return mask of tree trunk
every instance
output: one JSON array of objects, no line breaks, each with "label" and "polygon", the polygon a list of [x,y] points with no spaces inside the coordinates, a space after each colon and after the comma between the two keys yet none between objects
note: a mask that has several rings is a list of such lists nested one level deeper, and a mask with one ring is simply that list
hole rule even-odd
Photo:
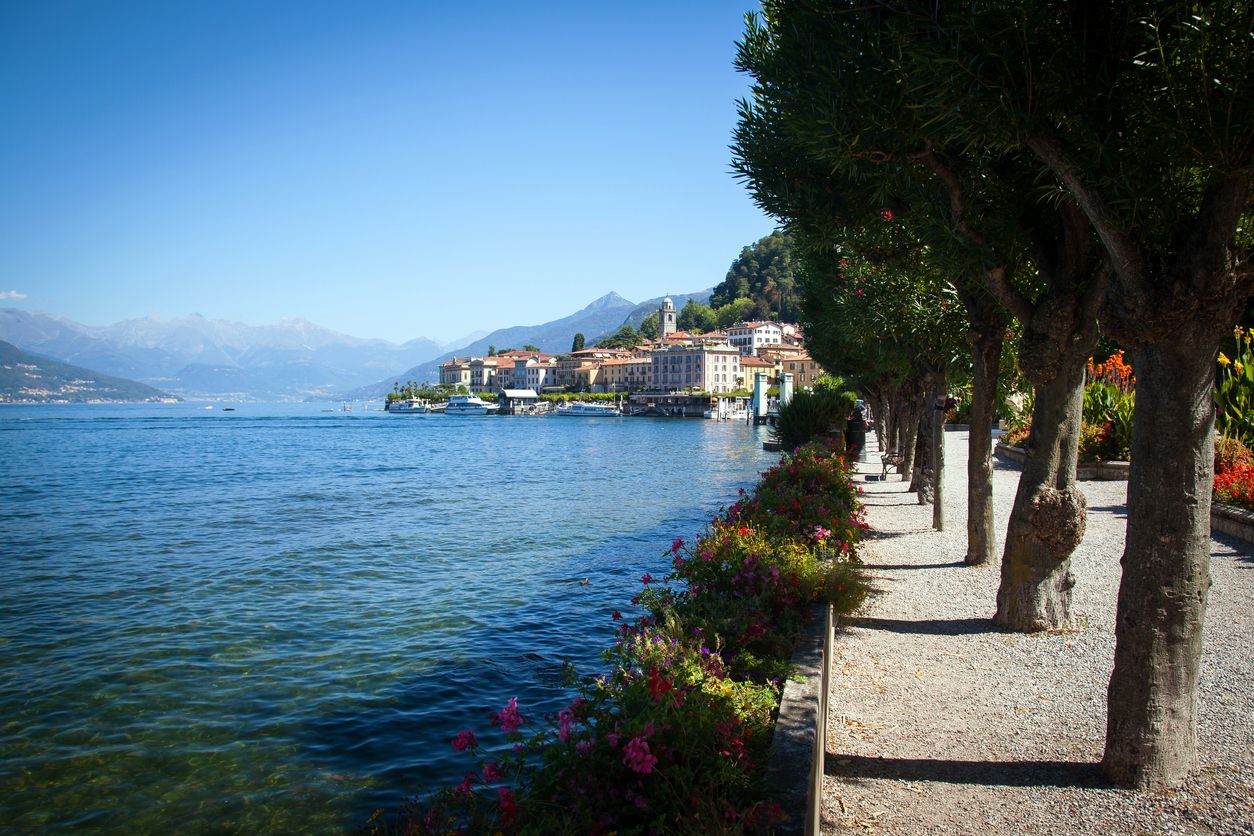
[{"label": "tree trunk", "polygon": [[921,409],[917,412],[915,455],[911,472],[911,481],[908,490],[917,493],[918,504],[934,504],[935,498],[934,491],[935,487],[934,472],[935,462],[934,437],[932,420],[935,410],[929,411],[929,399],[925,396]]},{"label": "tree trunk", "polygon": [[973,360],[973,385],[968,446],[968,483],[967,550],[964,560],[967,565],[982,565],[992,561],[996,546],[992,497],[992,426],[995,409],[1001,356],[1005,335],[1005,323],[995,328],[984,328],[972,334]]},{"label": "tree trunk", "polygon": [[1063,361],[1050,381],[1037,385],[1030,437],[1026,443],[1026,457],[1007,531],[995,622],[1010,630],[1029,633],[1062,627],[1070,623],[1071,590],[1075,581],[1070,572],[1070,556],[1083,537],[1085,526],[1086,500],[1076,485],[1076,468],[1083,401],[1084,367]]},{"label": "tree trunk", "polygon": [[1204,615],[1209,587],[1210,511],[1213,476],[1213,380],[1218,338],[1181,334],[1175,340],[1136,349],[1137,394],[1128,495],[1128,523],[1117,609],[1115,662],[1108,692],[1108,717],[1103,771],[1115,783],[1142,788],[1164,787],[1180,782],[1196,767],[1196,701]]},{"label": "tree trunk", "polygon": [[[917,437],[919,426],[919,396],[916,383],[912,381],[902,386],[899,400],[898,419],[898,442],[897,451],[902,454],[902,463],[897,467],[900,475],[913,474],[915,457],[917,448]],[[914,490],[913,484],[908,490]]]},{"label": "tree trunk", "polygon": [[944,430],[946,414],[945,406],[947,399],[947,381],[943,371],[929,375],[928,403],[931,421],[932,475],[933,513],[933,528],[938,531],[944,531]]}]

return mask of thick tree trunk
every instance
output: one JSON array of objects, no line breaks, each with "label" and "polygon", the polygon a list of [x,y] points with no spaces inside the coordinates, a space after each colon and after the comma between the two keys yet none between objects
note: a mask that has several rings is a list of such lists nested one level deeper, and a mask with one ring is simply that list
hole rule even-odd
[{"label": "thick tree trunk", "polygon": [[1182,780],[1197,766],[1196,739],[1197,690],[1204,615],[1209,587],[1210,513],[1213,472],[1213,378],[1218,339],[1181,333],[1176,341],[1136,349],[1137,396],[1128,495],[1128,523],[1117,609],[1115,662],[1108,692],[1108,713],[1104,771],[1114,783],[1143,788],[1170,786]]},{"label": "thick tree trunk", "polygon": [[998,327],[987,327],[972,334],[973,360],[973,388],[968,446],[968,479],[967,550],[964,560],[967,565],[982,565],[992,561],[996,549],[992,496],[992,426],[995,407],[1001,355],[1005,336],[1005,324]]},{"label": "thick tree trunk", "polygon": [[1075,581],[1070,572],[1070,556],[1084,536],[1086,501],[1076,484],[1076,469],[1083,400],[1084,368],[1078,364],[1062,362],[1049,382],[1037,385],[1031,434],[1025,446],[1026,457],[1008,527],[994,622],[1012,631],[1035,632],[1062,627],[1070,623],[1071,590]]}]

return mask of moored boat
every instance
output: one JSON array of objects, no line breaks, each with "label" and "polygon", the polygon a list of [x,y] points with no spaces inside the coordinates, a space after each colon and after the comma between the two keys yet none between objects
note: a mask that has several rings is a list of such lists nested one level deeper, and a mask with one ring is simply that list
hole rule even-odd
[{"label": "moored boat", "polygon": [[487,402],[475,395],[454,395],[449,400],[444,411],[446,415],[480,415],[497,414],[500,405]]},{"label": "moored boat", "polygon": [[573,402],[567,405],[559,407],[556,411],[558,415],[581,417],[621,417],[622,413],[615,405],[579,402]]},{"label": "moored boat", "polygon": [[386,410],[393,413],[408,414],[425,414],[443,411],[445,404],[432,402],[424,399],[412,398],[392,401],[387,404]]}]

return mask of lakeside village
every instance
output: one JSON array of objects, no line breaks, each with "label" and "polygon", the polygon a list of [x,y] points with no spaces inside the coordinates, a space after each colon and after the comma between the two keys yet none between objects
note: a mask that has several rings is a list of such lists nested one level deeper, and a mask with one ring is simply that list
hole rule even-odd
[{"label": "lakeside village", "polygon": [[658,338],[631,349],[604,347],[583,348],[558,356],[531,350],[506,350],[483,357],[454,358],[440,366],[440,385],[435,391],[398,383],[388,397],[386,410],[396,413],[416,413],[530,415],[700,417],[729,420],[765,420],[796,387],[810,386],[825,372],[806,350],[801,328],[797,324],[768,321],[739,322],[720,330],[697,334],[679,330],[673,300],[665,298],[658,312]]}]

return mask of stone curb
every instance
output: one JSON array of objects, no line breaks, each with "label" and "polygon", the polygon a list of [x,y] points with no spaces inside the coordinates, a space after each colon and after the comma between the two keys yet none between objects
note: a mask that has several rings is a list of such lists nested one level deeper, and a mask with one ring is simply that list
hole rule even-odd
[{"label": "stone curb", "polygon": [[[1077,467],[1077,480],[1122,481],[1127,481],[1130,466],[1130,462],[1116,461],[1102,462],[1078,462]],[[999,441],[995,446],[995,454],[1001,458],[1015,462],[1022,463],[1026,457],[1025,451],[1021,448],[1009,446]]]},{"label": "stone curb", "polygon": [[814,607],[813,617],[792,658],[795,674],[785,684],[769,755],[765,777],[767,791],[781,806],[787,819],[774,830],[779,834],[817,834],[819,829],[824,771],[830,661],[832,650],[833,621],[831,606]]},{"label": "stone curb", "polygon": [[[1212,501],[1211,512],[1211,528],[1213,532],[1219,532],[1247,542],[1254,542],[1254,512]],[[1126,462],[1102,462],[1100,463],[1083,463],[1078,466],[1077,479],[1115,480],[1127,481],[1130,464]],[[1025,453],[1021,448],[1013,447],[999,442],[995,448],[995,454],[1004,459],[1021,463],[1025,459]]]},{"label": "stone curb", "polygon": [[1211,509],[1211,527],[1213,532],[1217,531],[1237,538],[1247,542],[1254,542],[1254,512],[1228,505],[1213,502]]}]

